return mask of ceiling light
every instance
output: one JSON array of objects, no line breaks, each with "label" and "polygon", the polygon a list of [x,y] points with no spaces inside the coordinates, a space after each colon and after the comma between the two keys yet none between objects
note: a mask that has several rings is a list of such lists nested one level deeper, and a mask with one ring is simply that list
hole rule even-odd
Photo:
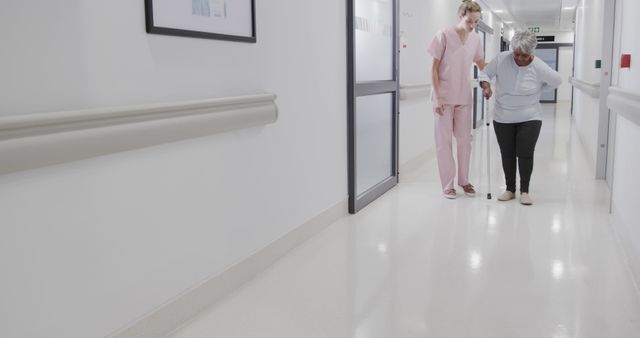
[{"label": "ceiling light", "polygon": [[506,21],[503,23],[508,24],[510,24],[514,22],[512,21]]},{"label": "ceiling light", "polygon": [[574,7],[563,7],[564,10],[570,10],[574,9]]},{"label": "ceiling light", "polygon": [[503,10],[494,10],[494,13],[502,13],[505,11]]}]

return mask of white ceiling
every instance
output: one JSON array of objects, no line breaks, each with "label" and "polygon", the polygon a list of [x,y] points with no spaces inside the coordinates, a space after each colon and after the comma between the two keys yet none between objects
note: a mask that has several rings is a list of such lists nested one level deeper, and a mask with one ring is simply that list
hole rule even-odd
[{"label": "white ceiling", "polygon": [[525,29],[529,27],[539,27],[543,30],[552,31],[572,31],[576,4],[579,0],[483,0],[494,13],[504,21],[513,21],[512,27],[522,28]]}]

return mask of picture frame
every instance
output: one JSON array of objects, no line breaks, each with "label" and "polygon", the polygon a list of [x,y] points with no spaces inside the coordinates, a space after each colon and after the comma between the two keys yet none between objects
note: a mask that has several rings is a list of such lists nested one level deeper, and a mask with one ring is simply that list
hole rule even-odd
[{"label": "picture frame", "polygon": [[252,43],[256,43],[255,10],[255,0],[145,0],[146,32],[152,34],[156,34],[232,41]]}]

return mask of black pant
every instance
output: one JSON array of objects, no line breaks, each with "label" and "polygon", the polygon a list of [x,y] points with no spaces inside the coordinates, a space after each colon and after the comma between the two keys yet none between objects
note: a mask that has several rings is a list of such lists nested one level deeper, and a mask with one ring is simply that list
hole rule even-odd
[{"label": "black pant", "polygon": [[516,157],[520,176],[520,189],[521,193],[528,193],[530,179],[533,167],[534,151],[540,131],[542,123],[539,119],[520,123],[504,123],[494,122],[494,128],[501,153],[502,160],[502,164],[506,180],[507,190],[515,193],[516,189]]}]

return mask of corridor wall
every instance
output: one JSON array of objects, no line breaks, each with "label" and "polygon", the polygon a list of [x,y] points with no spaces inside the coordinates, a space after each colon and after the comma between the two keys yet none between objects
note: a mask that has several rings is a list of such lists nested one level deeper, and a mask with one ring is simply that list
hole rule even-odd
[{"label": "corridor wall", "polygon": [[[486,44],[486,53],[485,58],[488,63],[495,58],[500,52],[501,34],[503,24],[499,17],[492,13],[488,11],[484,11],[482,15],[483,17],[483,21],[487,23],[493,30],[494,33],[490,35],[487,35]],[[495,102],[495,96],[487,101],[488,107],[487,111],[491,119],[493,117],[492,112],[494,108]],[[483,8],[488,8],[485,3],[482,3]]]},{"label": "corridor wall", "polygon": [[401,85],[428,85],[421,95],[400,102],[400,158],[401,170],[411,170],[410,162],[421,163],[432,156],[435,151],[433,128],[433,110],[430,98],[431,88],[431,71],[432,59],[427,52],[428,45],[437,32],[445,27],[455,25],[457,21],[457,12],[458,3],[444,0],[418,1],[400,1],[400,81]]},{"label": "corridor wall", "polygon": [[[574,78],[589,83],[600,84],[600,69],[595,69],[595,60],[602,59],[602,36],[604,0],[584,0],[579,4],[576,14]],[[578,90],[574,90],[573,116],[578,136],[585,148],[591,165],[592,164],[595,176],[595,166],[597,155],[597,143],[599,108],[599,100],[588,95]]]},{"label": "corridor wall", "polygon": [[[278,119],[275,124],[182,141],[0,176],[0,304],[0,337],[65,338],[103,337],[117,332],[249,258],[330,210],[346,210],[347,182],[346,121],[346,10],[344,1],[303,2],[292,0],[256,3],[257,44],[145,34],[144,2],[117,0],[102,2],[8,0],[0,2],[0,40],[4,48],[0,56],[0,116],[6,116],[221,97],[267,92],[277,94]],[[401,81],[430,82],[430,61],[425,49],[437,30],[456,23],[457,1],[402,1],[407,10],[416,13],[413,28],[408,28],[410,47],[401,54]],[[401,163],[428,152],[433,145],[432,109],[427,98],[401,105]]]},{"label": "corridor wall", "polygon": [[572,75],[573,67],[573,47],[559,47],[558,67],[558,71],[562,77],[562,84],[558,87],[557,96],[558,101],[570,102],[571,98],[571,84],[569,83],[569,79]]},{"label": "corridor wall", "polygon": [[344,1],[333,0],[318,2],[287,0],[272,2],[256,1],[257,44],[145,34],[144,0],[89,1],[6,0],[0,1],[0,74],[0,116],[221,97],[267,92],[277,94],[278,121],[274,124],[0,176],[0,337],[65,338],[105,337],[264,248],[326,210],[342,205],[346,215],[347,176],[346,129],[346,11]]},{"label": "corridor wall", "polygon": [[[632,61],[631,68],[620,68],[620,59],[622,54],[640,55],[640,41],[637,37],[634,13],[640,12],[640,2],[633,0],[617,0],[616,5],[616,23],[614,39],[613,76],[612,92],[609,96],[609,105],[612,109],[612,121],[609,132],[613,135],[614,141],[610,148],[608,156],[612,156],[611,164],[608,168],[612,173],[612,212],[620,239],[627,255],[627,260],[636,279],[636,284],[640,286],[640,221],[638,221],[638,201],[637,194],[640,189],[640,182],[637,177],[640,170],[640,107],[640,66]],[[621,98],[625,104],[620,112],[615,108],[621,105],[611,105],[614,100],[619,102]]]}]

